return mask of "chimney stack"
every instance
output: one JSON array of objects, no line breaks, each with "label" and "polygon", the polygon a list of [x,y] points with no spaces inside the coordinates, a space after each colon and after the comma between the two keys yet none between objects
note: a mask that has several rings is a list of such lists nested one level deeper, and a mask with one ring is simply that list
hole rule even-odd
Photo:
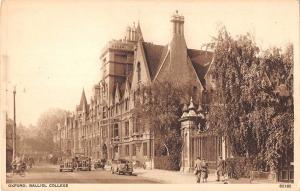
[{"label": "chimney stack", "polygon": [[178,14],[178,10],[176,10],[176,12],[172,15],[170,20],[172,23],[172,36],[176,35],[180,36],[184,36],[184,16]]}]

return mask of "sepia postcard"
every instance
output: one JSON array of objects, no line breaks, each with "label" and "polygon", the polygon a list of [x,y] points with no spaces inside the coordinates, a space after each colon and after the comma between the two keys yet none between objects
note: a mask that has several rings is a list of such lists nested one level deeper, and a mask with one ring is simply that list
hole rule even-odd
[{"label": "sepia postcard", "polygon": [[299,110],[299,0],[250,1],[166,0],[118,0],[114,1],[102,0],[1,0],[0,79],[1,171],[1,189],[6,190],[200,190],[300,190],[299,164]]}]

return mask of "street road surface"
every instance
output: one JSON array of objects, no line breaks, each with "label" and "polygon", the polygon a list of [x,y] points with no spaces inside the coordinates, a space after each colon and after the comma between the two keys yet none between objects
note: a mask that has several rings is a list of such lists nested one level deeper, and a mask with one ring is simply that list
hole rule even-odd
[{"label": "street road surface", "polygon": [[10,173],[7,174],[7,183],[122,183],[120,184],[129,183],[159,183],[157,181],[141,177],[136,174],[131,176],[127,175],[123,175],[111,174],[110,171],[100,169],[89,171],[85,171],[63,172],[59,172],[58,165],[54,165],[46,163],[39,163],[31,169],[27,170],[24,177],[16,174],[14,176]]}]

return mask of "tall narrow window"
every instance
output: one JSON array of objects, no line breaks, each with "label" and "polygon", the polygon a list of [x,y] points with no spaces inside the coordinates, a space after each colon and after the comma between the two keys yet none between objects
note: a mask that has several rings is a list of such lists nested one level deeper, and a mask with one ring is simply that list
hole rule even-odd
[{"label": "tall narrow window", "polygon": [[120,136],[119,135],[119,131],[118,124],[115,124],[114,127],[114,137]]},{"label": "tall narrow window", "polygon": [[107,107],[103,107],[102,110],[103,110],[102,115],[103,113],[103,118],[106,118],[107,116]]},{"label": "tall narrow window", "polygon": [[125,155],[128,156],[129,156],[129,145],[126,145],[125,148]]},{"label": "tall narrow window", "polygon": [[125,110],[127,111],[129,106],[128,101],[129,103],[128,99],[128,97],[125,101]]},{"label": "tall narrow window", "polygon": [[132,144],[132,156],[136,156],[136,145],[134,144]]},{"label": "tall narrow window", "polygon": [[147,143],[145,141],[143,144],[143,156],[147,156]]},{"label": "tall narrow window", "polygon": [[127,120],[125,123],[125,136],[129,136],[129,122]]},{"label": "tall narrow window", "polygon": [[138,62],[137,65],[138,81],[140,82],[141,80],[141,73],[140,62]]}]

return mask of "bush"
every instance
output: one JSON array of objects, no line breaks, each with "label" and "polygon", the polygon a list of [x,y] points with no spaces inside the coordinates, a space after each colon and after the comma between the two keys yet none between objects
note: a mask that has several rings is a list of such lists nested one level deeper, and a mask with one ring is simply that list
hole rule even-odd
[{"label": "bush", "polygon": [[179,156],[174,156],[170,155],[172,156],[160,156],[154,157],[154,168],[158,169],[171,170],[180,170],[180,165],[179,167],[180,160],[181,159],[177,157]]},{"label": "bush", "polygon": [[241,157],[237,157],[233,158],[227,158],[226,161],[226,172],[227,172],[229,177],[231,178],[235,178],[237,179],[242,177],[245,178],[249,178],[250,176],[250,171],[254,170],[253,160],[251,158]]}]

